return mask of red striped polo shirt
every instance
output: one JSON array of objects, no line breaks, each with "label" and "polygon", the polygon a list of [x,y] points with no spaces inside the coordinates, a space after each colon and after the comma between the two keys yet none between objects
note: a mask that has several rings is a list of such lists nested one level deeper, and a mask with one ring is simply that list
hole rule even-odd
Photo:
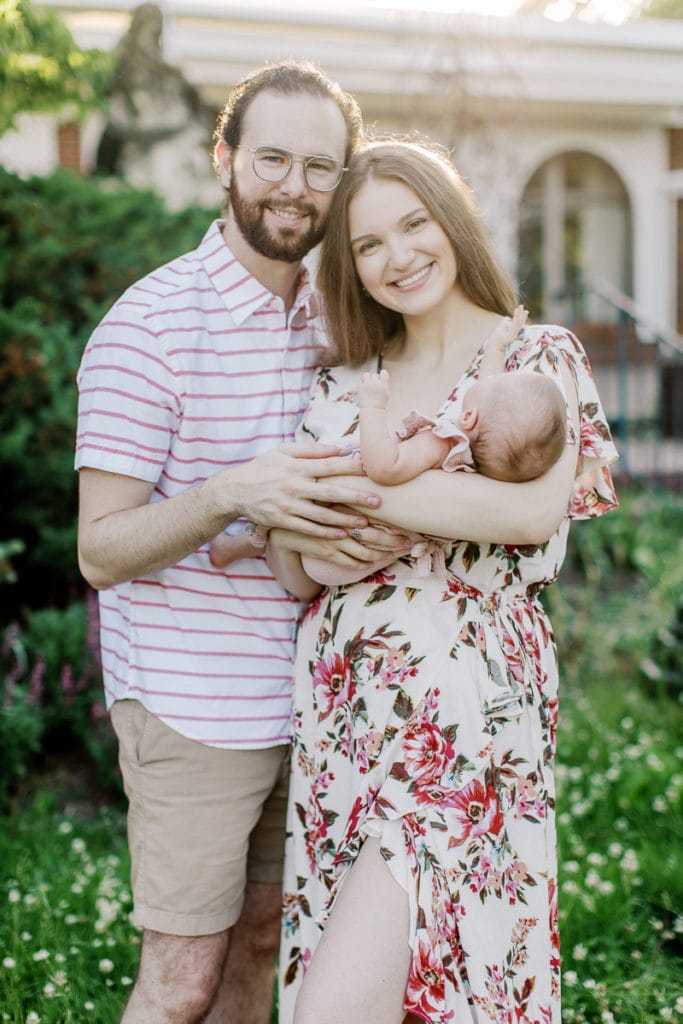
[{"label": "red striped polo shirt", "polygon": [[[78,378],[79,404],[76,468],[91,467],[155,483],[151,501],[163,501],[225,468],[237,466],[291,438],[304,408],[325,340],[307,270],[302,267],[296,299],[287,316],[282,299],[272,294],[242,267],[226,246],[216,220],[197,249],[156,270],[127,290],[94,331],[85,349]],[[117,699],[135,698],[178,733],[210,745],[247,749],[288,742],[293,653],[296,623],[301,608],[274,579],[263,556],[240,560],[219,571],[210,565],[206,545],[169,568],[100,592],[101,645],[107,706]]]}]

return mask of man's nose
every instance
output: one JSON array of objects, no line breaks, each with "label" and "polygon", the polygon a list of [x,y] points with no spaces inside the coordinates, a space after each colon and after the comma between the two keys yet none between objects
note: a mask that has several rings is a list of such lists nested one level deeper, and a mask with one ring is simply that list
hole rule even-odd
[{"label": "man's nose", "polygon": [[306,193],[308,188],[305,176],[304,167],[304,161],[300,158],[292,158],[292,162],[288,172],[284,179],[280,183],[280,189],[286,194],[293,197],[302,195]]}]

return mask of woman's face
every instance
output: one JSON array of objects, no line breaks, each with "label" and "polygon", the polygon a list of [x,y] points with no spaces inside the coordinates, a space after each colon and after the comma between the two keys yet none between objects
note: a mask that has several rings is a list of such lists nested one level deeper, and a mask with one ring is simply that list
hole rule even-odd
[{"label": "woman's face", "polygon": [[446,234],[412,189],[403,183],[389,179],[369,179],[349,204],[349,230],[354,261],[362,285],[377,302],[408,317],[425,314],[439,306],[453,291],[457,274],[455,255]]}]

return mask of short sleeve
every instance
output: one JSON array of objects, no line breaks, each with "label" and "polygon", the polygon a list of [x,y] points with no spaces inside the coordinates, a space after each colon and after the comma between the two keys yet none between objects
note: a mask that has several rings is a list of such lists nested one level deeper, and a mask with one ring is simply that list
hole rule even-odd
[{"label": "short sleeve", "polygon": [[165,353],[153,335],[122,302],[116,305],[91,336],[83,356],[78,376],[79,401],[75,468],[88,467],[129,476],[153,483],[158,480],[166,462],[172,438],[178,429],[180,405],[175,377]]},{"label": "short sleeve", "polygon": [[574,437],[574,429],[570,430],[570,442],[579,444],[577,472],[567,514],[570,519],[587,519],[599,516],[617,507],[618,503],[609,466],[618,457],[585,351],[576,336],[562,327],[548,326],[534,326],[525,330],[511,353],[507,368],[540,371],[551,377],[564,393],[560,359],[564,358],[569,366],[576,385],[579,410],[579,438]]}]

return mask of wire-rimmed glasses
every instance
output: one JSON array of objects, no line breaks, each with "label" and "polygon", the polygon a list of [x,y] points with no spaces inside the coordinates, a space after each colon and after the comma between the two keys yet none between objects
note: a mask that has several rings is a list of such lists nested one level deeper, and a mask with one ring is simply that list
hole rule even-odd
[{"label": "wire-rimmed glasses", "polygon": [[252,163],[255,174],[262,180],[273,183],[284,180],[289,173],[294,162],[302,162],[305,182],[313,191],[328,192],[334,190],[340,182],[344,172],[348,169],[335,159],[320,155],[308,155],[296,154],[280,148],[262,146],[255,149],[247,148],[252,155]]}]

